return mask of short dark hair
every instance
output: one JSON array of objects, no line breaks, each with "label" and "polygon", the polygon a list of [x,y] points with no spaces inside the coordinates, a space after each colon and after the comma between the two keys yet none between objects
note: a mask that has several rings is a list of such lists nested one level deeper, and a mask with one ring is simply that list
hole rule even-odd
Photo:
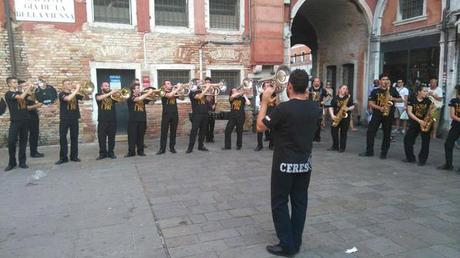
[{"label": "short dark hair", "polygon": [[24,80],[18,79],[18,84],[21,84],[27,82]]},{"label": "short dark hair", "polygon": [[68,79],[64,79],[63,81],[62,79],[62,84],[63,84],[68,81],[70,82],[70,80]]},{"label": "short dark hair", "polygon": [[307,86],[309,77],[308,73],[305,70],[297,69],[291,73],[289,78],[289,82],[293,87],[294,92],[299,93],[305,93]]},{"label": "short dark hair", "polygon": [[415,87],[415,92],[417,93],[423,90],[423,88],[429,87],[425,84],[421,84],[423,85],[419,85]]},{"label": "short dark hair", "polygon": [[166,79],[164,80],[163,81],[163,85],[168,81],[172,83],[171,80],[167,79]]},{"label": "short dark hair", "polygon": [[211,77],[207,77],[206,76],[205,81],[208,80],[212,82],[212,81]]},{"label": "short dark hair", "polygon": [[388,74],[384,73],[383,73],[379,75],[379,80],[382,80],[383,77],[385,77],[389,78]]},{"label": "short dark hair", "polygon": [[18,80],[18,78],[14,76],[10,76],[12,77],[7,77],[6,79],[6,83],[9,84],[11,80]]}]

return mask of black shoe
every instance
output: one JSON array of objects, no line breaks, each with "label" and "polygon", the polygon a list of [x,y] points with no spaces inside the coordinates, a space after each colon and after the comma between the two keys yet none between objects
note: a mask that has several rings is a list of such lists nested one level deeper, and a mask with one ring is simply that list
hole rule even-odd
[{"label": "black shoe", "polygon": [[288,251],[283,249],[281,245],[277,244],[279,245],[272,245],[266,246],[266,250],[270,253],[277,256],[291,257],[296,253],[294,252],[288,252]]},{"label": "black shoe", "polygon": [[208,141],[211,143],[214,143],[214,140],[212,139]]},{"label": "black shoe", "polygon": [[426,162],[425,161],[421,162],[423,161],[420,161],[416,164],[419,166],[425,166]]},{"label": "black shoe", "polygon": [[222,150],[231,150],[231,148],[229,147],[223,147]]},{"label": "black shoe", "polygon": [[160,155],[165,153],[165,150],[161,149],[156,153],[156,155]]},{"label": "black shoe", "polygon": [[208,152],[206,151],[210,151],[205,147],[200,147],[202,148],[198,148],[198,150]]},{"label": "black shoe", "polygon": [[135,154],[133,154],[129,153],[124,156],[126,158],[135,156]]},{"label": "black shoe", "polygon": [[260,151],[264,148],[262,146],[258,146],[253,150],[256,151]]},{"label": "black shoe", "polygon": [[145,156],[147,155],[143,152],[139,153],[138,152],[138,156]]},{"label": "black shoe", "polygon": [[363,152],[364,153],[360,153],[359,156],[364,157],[371,157],[375,155],[373,153]]},{"label": "black shoe", "polygon": [[274,145],[269,145],[269,149],[272,150],[274,150]]},{"label": "black shoe", "polygon": [[19,167],[24,169],[28,169],[30,167],[24,163],[23,164],[19,164]]},{"label": "black shoe", "polygon": [[58,165],[60,165],[64,163],[67,163],[68,161],[68,159],[62,159],[58,160],[55,164]]},{"label": "black shoe", "polygon": [[178,153],[177,152],[174,147],[171,147],[170,150],[170,152],[176,154],[174,153]]},{"label": "black shoe", "polygon": [[387,154],[381,153],[380,155],[380,159],[387,159]]},{"label": "black shoe", "polygon": [[72,160],[70,161],[76,162],[80,162],[82,161],[78,158],[73,158],[69,160]]},{"label": "black shoe", "polygon": [[451,164],[450,166],[446,164],[443,165],[438,167],[436,167],[440,170],[447,170],[451,171],[453,170],[453,166]]},{"label": "black shoe", "polygon": [[345,152],[345,149],[339,149],[338,152],[341,153]]},{"label": "black shoe", "polygon": [[37,152],[33,154],[31,154],[32,159],[33,158],[43,158],[44,156],[44,154]]},{"label": "black shoe", "polygon": [[312,141],[315,142],[321,142],[321,138],[316,138]]},{"label": "black shoe", "polygon": [[242,146],[238,146],[237,148],[236,146],[236,150],[241,150]]},{"label": "black shoe", "polygon": [[15,168],[17,166],[15,165],[9,165],[3,170],[6,172],[11,170]]},{"label": "black shoe", "polygon": [[327,151],[338,151],[338,148],[330,147],[332,148],[328,148]]},{"label": "black shoe", "polygon": [[416,161],[415,160],[411,160],[406,158],[407,159],[403,159],[402,162],[409,163],[415,163]]},{"label": "black shoe", "polygon": [[193,152],[193,149],[187,149],[185,153],[187,153],[188,154]]},{"label": "black shoe", "polygon": [[115,154],[111,153],[113,154],[109,154],[108,157],[112,159],[116,159],[117,158]]},{"label": "black shoe", "polygon": [[106,158],[108,157],[104,155],[100,155],[95,159],[97,160],[101,160]]}]

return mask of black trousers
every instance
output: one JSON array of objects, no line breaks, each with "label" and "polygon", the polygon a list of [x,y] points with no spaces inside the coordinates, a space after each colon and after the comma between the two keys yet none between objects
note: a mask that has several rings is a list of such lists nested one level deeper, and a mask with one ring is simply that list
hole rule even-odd
[{"label": "black trousers", "polygon": [[97,128],[98,132],[99,152],[100,156],[103,156],[114,155],[115,138],[117,125],[116,121],[100,121]]},{"label": "black trousers", "polygon": [[347,137],[347,133],[349,128],[350,121],[349,117],[345,119],[341,119],[343,120],[337,125],[339,126],[335,127],[331,126],[331,132],[333,143],[332,148],[336,149],[345,150],[346,148]]},{"label": "black trousers", "polygon": [[460,123],[456,123],[452,125],[451,129],[450,129],[446,140],[444,145],[445,151],[445,155],[446,163],[448,166],[452,166],[453,160],[453,149],[455,145],[455,141],[459,138],[460,134]]},{"label": "black trousers", "polygon": [[[272,170],[271,181],[271,202],[272,216],[276,232],[282,246],[289,251],[294,251],[299,249],[302,242],[302,235],[305,223],[308,200],[308,190],[311,173],[294,173],[292,174],[280,172],[279,170]],[[291,204],[291,216],[289,213],[288,202],[290,198]]]},{"label": "black trousers", "polygon": [[316,141],[320,141],[321,139],[321,128],[322,118],[320,118],[319,120],[318,118],[317,127],[317,128],[315,132],[314,139]]},{"label": "black trousers", "polygon": [[258,132],[257,135],[257,146],[259,147],[263,147],[263,138],[265,133],[265,137],[268,139],[269,143],[269,147],[272,147],[273,145],[273,141],[272,134],[269,129],[264,132]]},{"label": "black trousers", "polygon": [[128,154],[131,155],[135,155],[136,153],[136,147],[137,149],[137,154],[144,154],[144,138],[146,130],[146,122],[144,121],[129,121],[128,124]]},{"label": "black trousers", "polygon": [[37,154],[38,150],[37,151],[38,146],[39,132],[39,119],[30,119],[29,122],[29,141],[30,155],[34,155]]},{"label": "black trousers", "polygon": [[18,121],[11,121],[8,133],[8,141],[9,161],[9,165],[13,166],[17,166],[16,157],[16,146],[19,137],[19,152],[18,154],[19,164],[26,164],[26,149],[27,145],[28,135],[29,120],[20,120]]},{"label": "black trousers", "polygon": [[415,161],[414,148],[415,141],[419,134],[421,135],[421,139],[422,141],[421,145],[421,149],[418,155],[419,162],[425,163],[428,157],[429,151],[430,138],[431,130],[428,132],[421,132],[420,125],[414,122],[410,122],[408,129],[404,138],[404,147],[406,159],[410,161]]},{"label": "black trousers", "polygon": [[242,140],[243,128],[245,119],[245,115],[243,114],[233,117],[229,119],[225,129],[225,148],[231,148],[231,135],[234,127],[236,126],[237,139],[236,144],[237,148],[241,148],[242,146]]},{"label": "black trousers", "polygon": [[382,126],[383,136],[381,148],[381,153],[386,155],[389,149],[391,140],[391,130],[394,114],[391,112],[388,117],[384,117],[381,115],[379,115],[374,112],[374,114],[371,119],[367,132],[367,148],[366,150],[368,154],[374,154],[374,144],[375,136],[381,124]]},{"label": "black trousers", "polygon": [[208,119],[208,127],[206,139],[207,142],[211,142],[214,141],[214,134],[215,122],[215,118],[213,116],[209,116]]},{"label": "black trousers", "polygon": [[207,133],[208,123],[208,114],[198,114],[192,113],[191,117],[192,127],[190,135],[189,140],[188,150],[193,150],[193,149],[198,131],[199,130],[198,144],[198,148],[200,148],[204,147],[204,140]]},{"label": "black trousers", "polygon": [[68,149],[67,132],[70,130],[71,149],[70,154],[70,159],[74,159],[78,158],[78,143],[79,127],[79,123],[78,119],[61,119],[59,127],[60,145],[60,160],[68,160]]},{"label": "black trousers", "polygon": [[168,129],[170,132],[170,138],[169,145],[170,149],[175,147],[176,141],[176,135],[178,123],[178,114],[177,113],[173,114],[164,114],[162,115],[161,126],[160,149],[165,151],[166,147],[168,133]]}]

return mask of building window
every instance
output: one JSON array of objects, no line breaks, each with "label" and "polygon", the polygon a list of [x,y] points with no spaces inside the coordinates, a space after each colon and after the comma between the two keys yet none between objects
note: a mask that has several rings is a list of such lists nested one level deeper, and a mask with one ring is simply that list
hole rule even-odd
[{"label": "building window", "polygon": [[123,24],[131,24],[131,5],[130,0],[93,0],[93,6],[94,22],[114,23]]},{"label": "building window", "polygon": [[348,89],[351,94],[353,94],[354,90],[354,64],[344,64],[342,67],[343,71],[342,76],[342,82],[343,84],[348,86]]},{"label": "building window", "polygon": [[415,17],[422,16],[424,13],[424,1],[426,0],[400,0],[399,5],[400,14],[401,20],[409,19]]},{"label": "building window", "polygon": [[175,26],[188,27],[188,0],[155,0],[155,24],[161,26]]},{"label": "building window", "polygon": [[162,86],[164,80],[170,80],[173,85],[177,84],[178,83],[186,83],[190,81],[190,70],[158,70],[157,73],[158,87]]},{"label": "building window", "polygon": [[333,88],[336,89],[337,85],[337,66],[333,65],[329,65],[331,66],[327,66],[327,81],[330,82]]},{"label": "building window", "polygon": [[221,80],[225,80],[227,88],[225,93],[220,93],[223,94],[228,95],[231,91],[232,88],[235,88],[240,86],[241,79],[239,70],[211,70],[211,73],[212,83],[217,83],[221,81]]},{"label": "building window", "polygon": [[240,0],[209,0],[210,27],[209,28],[216,29],[239,30],[240,22]]}]

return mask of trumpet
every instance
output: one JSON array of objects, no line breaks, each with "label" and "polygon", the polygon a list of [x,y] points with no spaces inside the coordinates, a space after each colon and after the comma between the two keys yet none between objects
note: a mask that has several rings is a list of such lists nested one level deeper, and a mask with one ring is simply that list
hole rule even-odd
[{"label": "trumpet", "polygon": [[275,94],[279,94],[285,90],[289,82],[290,70],[287,66],[283,65],[277,69],[277,70],[274,75],[267,78],[261,79],[257,82],[257,91],[259,94],[263,92],[263,87],[264,83],[268,81],[272,86],[273,87],[275,87]]},{"label": "trumpet", "polygon": [[247,97],[252,97],[253,95],[253,90],[254,84],[253,80],[249,79],[250,78],[245,78],[244,80],[243,78],[243,82],[238,88],[237,86],[236,90],[243,93],[244,95],[245,93]]},{"label": "trumpet", "polygon": [[203,84],[199,85],[199,89],[202,91],[204,91],[208,85],[212,86],[211,87],[204,95],[216,96],[220,94],[221,92],[225,92],[227,88],[225,80],[222,80],[218,83],[212,84]]},{"label": "trumpet", "polygon": [[89,80],[85,81],[84,81],[80,84],[82,85],[80,89],[77,94],[78,95],[83,97],[87,97],[92,94],[95,88],[93,83]]},{"label": "trumpet", "polygon": [[[152,92],[152,93],[148,95],[145,99],[152,101],[155,101],[159,99],[160,98],[165,96],[165,92],[163,88],[162,87],[159,89],[152,89]],[[151,90],[150,88],[147,88],[143,90],[141,94],[143,95],[147,93],[148,93],[149,90]]]},{"label": "trumpet", "polygon": [[129,89],[125,88],[124,88],[117,90],[110,96],[112,100],[119,102],[125,101],[130,98],[131,94]]},{"label": "trumpet", "polygon": [[177,93],[174,95],[177,97],[181,97],[189,94],[191,90],[190,89],[191,85],[192,87],[192,83],[190,82],[188,83],[184,83],[186,84],[179,83],[173,86],[173,91],[176,90],[177,90]]}]

